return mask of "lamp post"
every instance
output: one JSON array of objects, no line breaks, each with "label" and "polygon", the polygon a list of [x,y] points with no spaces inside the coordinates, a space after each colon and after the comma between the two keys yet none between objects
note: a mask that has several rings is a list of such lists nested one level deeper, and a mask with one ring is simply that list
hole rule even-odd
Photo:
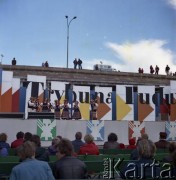
[{"label": "lamp post", "polygon": [[69,22],[69,18],[66,14],[65,18],[67,19],[67,67],[68,69],[68,64],[69,50],[69,28],[72,21],[78,17],[74,16]]},{"label": "lamp post", "polygon": [[2,64],[2,60],[4,56],[5,55],[1,54],[1,59],[0,64]]}]

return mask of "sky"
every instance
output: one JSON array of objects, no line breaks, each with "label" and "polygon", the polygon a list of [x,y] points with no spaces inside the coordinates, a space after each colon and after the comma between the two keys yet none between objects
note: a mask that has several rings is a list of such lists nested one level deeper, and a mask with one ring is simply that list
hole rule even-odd
[{"label": "sky", "polygon": [[[48,61],[50,67],[67,67],[67,20],[64,16],[68,15],[68,22],[72,21],[69,26],[69,36],[68,67],[73,69],[73,59],[80,58],[83,62],[83,69],[93,69],[93,65],[102,62],[106,65],[111,65],[113,69],[123,72],[138,72],[139,67],[143,68],[145,73],[149,73],[149,68],[151,64],[154,68],[157,64],[160,69],[159,74],[165,74],[165,69],[166,65],[170,66],[172,72],[176,72],[176,0],[0,0],[0,56],[2,64],[11,64],[11,60],[15,57],[18,65],[41,66],[43,62]],[[77,18],[72,20],[75,15]]]}]

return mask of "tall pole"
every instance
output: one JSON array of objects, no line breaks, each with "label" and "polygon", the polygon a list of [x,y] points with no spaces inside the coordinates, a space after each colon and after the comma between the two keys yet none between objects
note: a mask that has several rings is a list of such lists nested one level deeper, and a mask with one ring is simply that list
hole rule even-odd
[{"label": "tall pole", "polygon": [[76,16],[74,17],[69,21],[68,17],[69,18],[67,15],[65,16],[67,20],[67,69],[68,67],[69,52],[69,28],[72,21],[73,20],[77,18]]},{"label": "tall pole", "polygon": [[5,55],[1,54],[1,59],[0,64],[2,64],[2,60],[4,56]]}]

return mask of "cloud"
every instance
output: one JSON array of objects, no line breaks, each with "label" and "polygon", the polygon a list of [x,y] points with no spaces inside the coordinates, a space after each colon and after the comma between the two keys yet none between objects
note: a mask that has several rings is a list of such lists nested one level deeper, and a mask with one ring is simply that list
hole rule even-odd
[{"label": "cloud", "polygon": [[166,0],[168,4],[170,4],[175,10],[176,8],[176,0]]},{"label": "cloud", "polygon": [[130,43],[130,42],[122,44],[119,44],[111,42],[105,43],[106,47],[112,50],[117,58],[120,59],[122,63],[115,66],[121,71],[128,72],[137,72],[139,67],[143,68],[145,73],[149,73],[149,68],[151,64],[154,68],[157,64],[160,68],[159,74],[165,74],[165,68],[167,64],[171,67],[171,71],[176,69],[176,67],[174,63],[173,62],[174,58],[174,54],[168,49],[164,48],[164,47],[167,43],[166,41],[160,40],[141,40],[141,41],[134,43]]}]

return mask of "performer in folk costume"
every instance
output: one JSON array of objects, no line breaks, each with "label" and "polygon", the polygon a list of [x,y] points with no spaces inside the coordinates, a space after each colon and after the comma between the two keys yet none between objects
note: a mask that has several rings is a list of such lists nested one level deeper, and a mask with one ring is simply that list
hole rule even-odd
[{"label": "performer in folk costume", "polygon": [[44,101],[43,102],[42,104],[41,102],[42,112],[48,112],[49,110],[49,106],[48,99],[46,97]]},{"label": "performer in folk costume", "polygon": [[90,119],[93,120],[97,120],[97,112],[98,106],[97,102],[96,104],[97,100],[91,100],[90,102],[91,108]]},{"label": "performer in folk costume", "polygon": [[82,118],[79,106],[79,102],[77,101],[75,101],[73,108],[73,112],[74,110],[72,118],[73,119],[77,120]]},{"label": "performer in folk costume", "polygon": [[35,102],[36,112],[41,112],[42,110],[42,106],[41,108],[39,98],[36,98]]},{"label": "performer in folk costume", "polygon": [[28,102],[28,112],[36,112],[35,103],[35,98],[34,97],[30,97],[29,101]]},{"label": "performer in folk costume", "polygon": [[62,108],[60,104],[60,100],[55,100],[54,110],[55,116],[55,118],[60,120],[61,110]]},{"label": "performer in folk costume", "polygon": [[62,106],[63,110],[61,116],[62,119],[68,120],[70,116],[69,115],[69,106],[68,101],[66,98],[64,101],[64,105]]}]

